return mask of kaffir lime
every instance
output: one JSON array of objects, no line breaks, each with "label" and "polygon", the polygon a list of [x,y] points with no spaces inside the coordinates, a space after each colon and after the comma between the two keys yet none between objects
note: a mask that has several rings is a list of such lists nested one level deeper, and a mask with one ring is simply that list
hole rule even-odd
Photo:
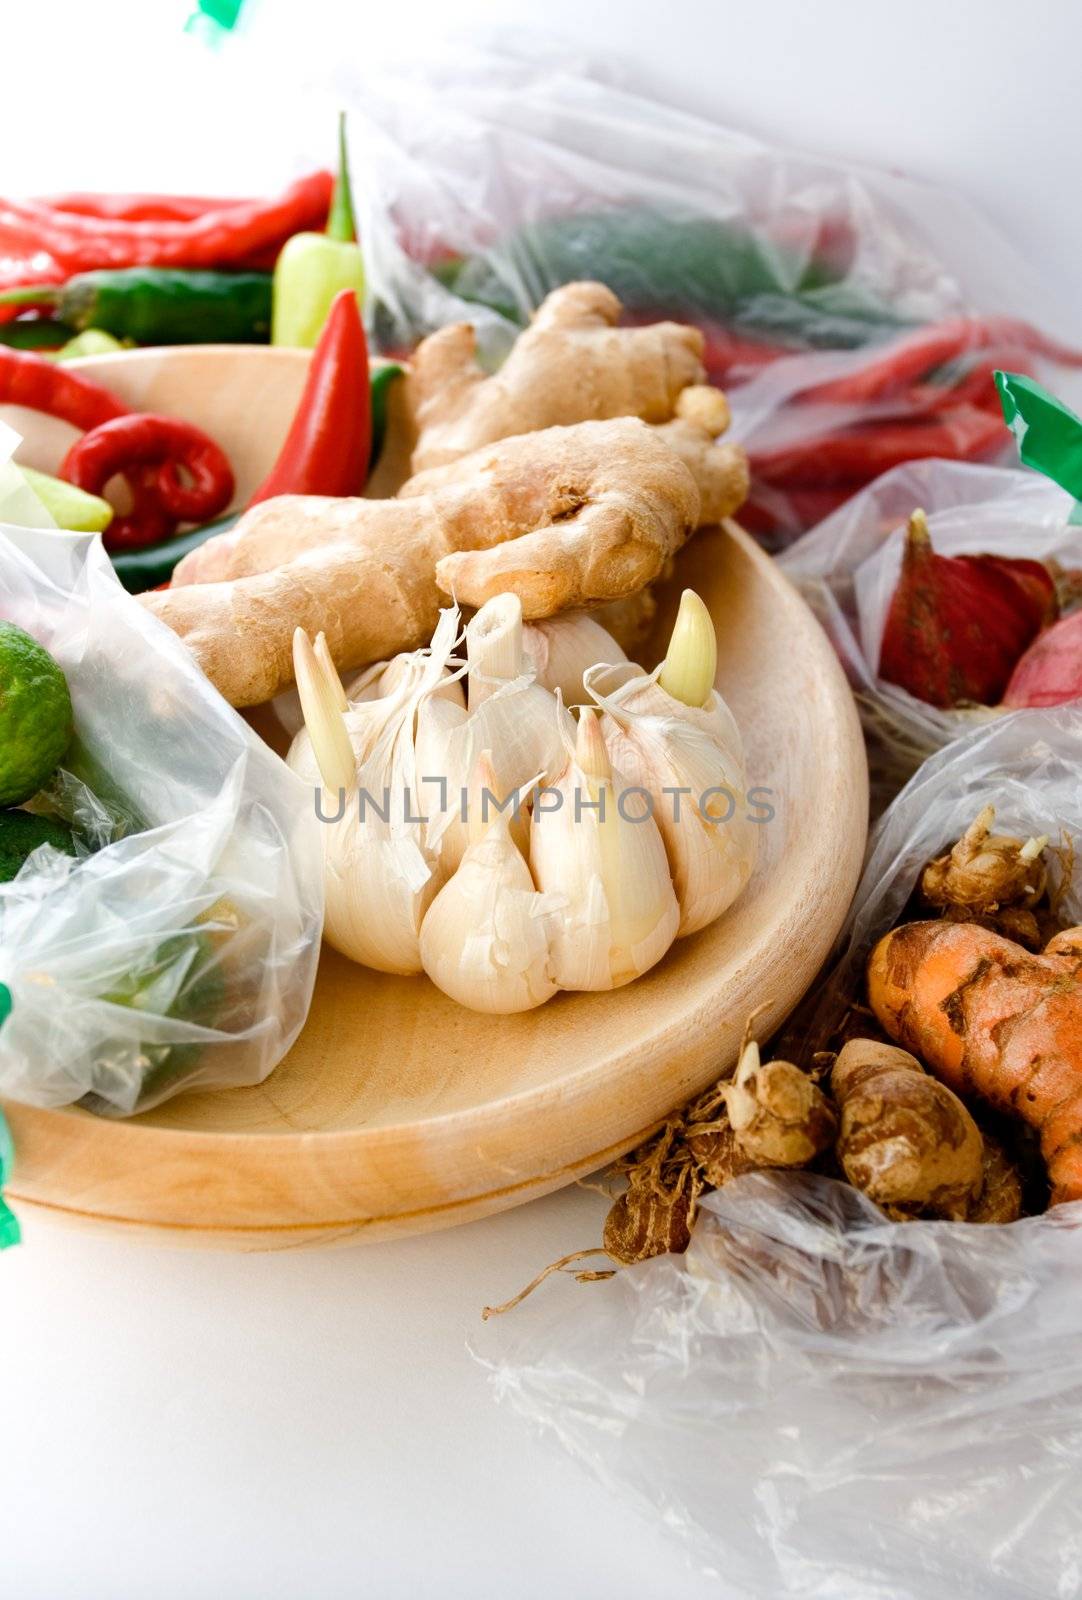
[{"label": "kaffir lime", "polygon": [[21,810],[0,811],[0,883],[10,882],[17,874],[26,858],[41,844],[48,844],[70,856],[76,853],[72,831],[66,824],[55,819],[34,815]]},{"label": "kaffir lime", "polygon": [[15,806],[32,797],[44,786],[63,758],[72,736],[73,716],[71,700],[64,673],[48,652],[27,633],[10,623],[0,621],[0,807]]}]

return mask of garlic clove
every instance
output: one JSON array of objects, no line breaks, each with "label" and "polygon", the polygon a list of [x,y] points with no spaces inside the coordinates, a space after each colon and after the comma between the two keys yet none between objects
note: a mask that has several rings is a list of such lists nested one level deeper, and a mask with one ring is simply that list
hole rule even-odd
[{"label": "garlic clove", "polygon": [[[519,598],[509,594],[492,597],[477,613],[466,630],[469,712],[446,711],[431,698],[418,711],[418,763],[424,786],[429,842],[438,849],[444,872],[453,872],[460,864],[468,844],[464,799],[481,751],[490,750],[499,791],[507,796],[558,772],[566,760],[564,738],[574,725],[552,695],[532,681],[522,646],[522,616]],[[511,826],[512,837],[525,847],[529,836],[525,813]]]},{"label": "garlic clove", "polygon": [[667,653],[658,678],[661,688],[674,698],[689,707],[704,707],[713,691],[717,668],[717,652],[716,635],[709,611],[702,599],[692,590],[686,589],[683,593]]},{"label": "garlic clove", "polygon": [[581,714],[574,751],[549,793],[541,792],[534,808],[530,839],[530,861],[539,890],[560,896],[565,907],[555,920],[552,941],[554,977],[560,988],[579,990],[602,990],[617,987],[641,975],[662,958],[676,934],[679,912],[658,827],[635,803],[625,803],[623,777],[613,772],[595,711],[586,708]]},{"label": "garlic clove", "polygon": [[493,596],[480,609],[466,627],[466,645],[469,668],[467,703],[470,710],[475,710],[502,684],[516,679],[527,670],[523,647],[523,619],[521,598],[511,592]]},{"label": "garlic clove", "polygon": [[328,683],[335,695],[340,710],[344,711],[348,709],[349,702],[330,652],[325,633],[320,631],[315,638],[314,653]]},{"label": "garlic clove", "polygon": [[549,929],[552,918],[552,901],[536,891],[528,866],[511,837],[506,813],[494,810],[486,820],[484,796],[499,798],[497,779],[488,751],[477,762],[470,787],[469,844],[457,870],[432,901],[421,927],[420,952],[425,971],[440,990],[470,1009],[497,1014],[510,1014],[535,1008],[554,996],[557,987],[551,972]]},{"label": "garlic clove", "polygon": [[293,653],[296,681],[305,723],[323,783],[330,790],[351,791],[356,785],[356,761],[339,702],[341,687],[332,665],[333,683],[304,631],[298,628],[294,633]]},{"label": "garlic clove", "polygon": [[696,932],[721,916],[742,892],[751,875],[758,852],[758,825],[749,819],[742,737],[730,710],[713,686],[717,646],[708,610],[691,590],[685,592],[666,659],[672,670],[668,682],[692,700],[705,693],[699,704],[689,703],[664,685],[665,669],[657,676],[599,667],[586,672],[586,689],[604,712],[602,727],[611,758],[628,783],[648,791],[664,845],[680,908],[680,937]]},{"label": "garlic clove", "polygon": [[530,622],[523,629],[523,645],[527,663],[539,685],[554,694],[558,689],[566,705],[578,705],[586,699],[583,677],[586,670],[597,663],[617,664],[627,661],[625,652],[605,628],[586,612],[570,612],[551,618]]},{"label": "garlic clove", "polygon": [[443,880],[438,860],[429,847],[419,801],[415,732],[420,708],[444,683],[459,630],[458,611],[443,612],[429,650],[414,652],[414,659],[403,667],[392,693],[339,710],[333,685],[305,637],[298,645],[298,679],[307,725],[290,752],[290,765],[302,774],[307,764],[317,764],[326,784],[331,758],[340,763],[333,775],[341,775],[346,757],[336,727],[349,745],[352,775],[349,798],[320,827],[324,864],[325,938],[347,957],[381,971],[406,974],[422,971],[419,942],[424,916]]}]

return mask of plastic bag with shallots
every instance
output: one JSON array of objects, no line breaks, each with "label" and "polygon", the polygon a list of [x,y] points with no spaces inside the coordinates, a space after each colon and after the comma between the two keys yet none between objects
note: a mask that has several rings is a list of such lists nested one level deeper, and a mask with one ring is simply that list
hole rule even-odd
[{"label": "plastic bag with shallots", "polygon": [[[1082,1343],[1076,1334],[1082,1283],[1082,1202],[1005,1225],[891,1221],[847,1184],[807,1173],[755,1172],[705,1197],[688,1251],[622,1269],[612,1282],[577,1288],[565,1278],[486,1326],[475,1351],[490,1367],[497,1395],[686,1541],[694,1558],[725,1578],[726,1593],[805,1600],[940,1600],[1064,1600],[1079,1593],[1082,1541],[1076,1489],[1082,1467]],[[944,849],[989,801],[1004,832],[1082,836],[1082,711],[1066,708],[1013,713],[975,731],[932,758],[885,815],[877,830],[832,976],[815,1005],[821,1023],[858,981],[872,943],[896,922],[928,858]],[[1082,917],[1082,871],[1076,870],[1065,910]]]},{"label": "plastic bag with shallots", "polygon": [[934,550],[941,556],[984,555],[1044,562],[1067,574],[1082,563],[1082,530],[1070,524],[1073,498],[1046,478],[1029,471],[929,460],[896,468],[862,491],[785,552],[780,562],[830,635],[853,687],[867,738],[874,813],[880,811],[924,759],[974,727],[1003,714],[997,706],[973,705],[942,709],[879,674],[886,617],[900,576],[908,519],[916,508],[924,509]]}]

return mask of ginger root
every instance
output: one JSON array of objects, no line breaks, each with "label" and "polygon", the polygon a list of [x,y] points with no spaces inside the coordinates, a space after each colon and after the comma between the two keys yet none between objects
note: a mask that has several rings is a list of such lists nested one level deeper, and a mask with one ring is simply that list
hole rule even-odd
[{"label": "ginger root", "polygon": [[849,1182],[894,1216],[930,1215],[951,1220],[965,1220],[981,1194],[984,1182],[984,1148],[981,1134],[965,1106],[946,1086],[926,1073],[918,1060],[907,1051],[866,1039],[850,1040],[839,1054],[832,1070],[831,1087],[841,1118],[836,1153]]},{"label": "ginger root", "polygon": [[700,494],[699,526],[714,525],[733,515],[743,504],[750,490],[750,470],[746,451],[737,444],[717,444],[717,438],[728,428],[730,417],[728,402],[723,392],[706,385],[691,385],[677,397],[674,420],[657,426],[654,430],[685,462],[696,481]]},{"label": "ginger root", "polygon": [[178,565],[172,589],[141,596],[142,603],[183,638],[210,680],[234,706],[260,704],[293,682],[292,639],[295,628],[325,634],[334,664],[343,671],[427,642],[437,621],[442,593],[474,607],[503,590],[519,594],[527,619],[632,596],[658,575],[698,521],[700,498],[690,472],[644,422],[624,418],[510,438],[454,466],[426,494],[390,501],[283,496],[254,506],[230,532],[209,541]]},{"label": "ginger root", "polygon": [[941,910],[946,917],[959,922],[987,921],[999,931],[1033,948],[1040,944],[1040,928],[1033,910],[1044,894],[1049,882],[1043,856],[1048,837],[1022,839],[990,833],[996,812],[990,804],[984,807],[950,851],[928,863],[921,878],[921,894],[928,904]]},{"label": "ginger root", "polygon": [[979,925],[942,920],[906,923],[884,937],[873,950],[868,967],[869,1001],[879,1022],[895,1041],[918,1054],[936,1076],[960,1092],[980,1096],[998,1110],[1020,1117],[1039,1133],[1041,1151],[1052,1186],[1052,1204],[1082,1198],[1082,928],[1067,929],[1052,938],[1039,955]]},{"label": "ginger root", "polygon": [[600,282],[569,283],[548,295],[496,374],[487,377],[476,361],[475,331],[468,323],[443,328],[423,341],[413,356],[406,389],[418,431],[412,461],[414,473],[448,464],[496,441],[556,426],[628,416],[661,423],[673,417],[677,399],[684,387],[703,381],[702,336],[698,330],[668,321],[638,328],[616,328],[622,307],[616,296]]},{"label": "ginger root", "polygon": [[722,1092],[738,1149],[756,1167],[802,1167],[833,1143],[838,1122],[833,1108],[812,1078],[797,1066],[785,1061],[761,1062],[757,1044],[750,1038],[744,1045],[732,1082],[725,1085]]}]

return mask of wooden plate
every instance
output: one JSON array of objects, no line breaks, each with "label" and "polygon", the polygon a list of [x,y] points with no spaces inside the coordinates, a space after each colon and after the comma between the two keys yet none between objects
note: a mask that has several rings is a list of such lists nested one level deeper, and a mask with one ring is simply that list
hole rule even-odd
[{"label": "wooden plate", "polygon": [[[743,898],[719,924],[677,944],[649,975],[615,994],[563,995],[524,1017],[490,1018],[464,1011],[422,979],[392,979],[360,968],[325,949],[309,1022],[287,1058],[261,1087],[185,1095],[127,1123],[103,1120],[76,1110],[47,1111],[7,1104],[17,1155],[9,1198],[20,1208],[195,1244],[270,1250],[430,1229],[506,1208],[567,1183],[635,1144],[648,1129],[732,1062],[748,1011],[766,1004],[759,1031],[768,1033],[812,981],[841,924],[859,873],[866,833],[866,771],[860,731],[847,684],[823,633],[788,582],[739,527],[701,532],[684,552],[658,618],[658,636],[667,635],[680,585],[694,585],[712,608],[719,635],[719,682],[745,733],[752,782],[771,788],[778,815],[763,828],[759,867]],[[188,415],[217,435],[234,460],[242,493],[267,470],[303,379],[304,355],[263,349],[184,349],[97,359],[81,364],[133,404]],[[31,445],[19,458],[49,468],[62,447],[24,414],[18,419]]]}]

